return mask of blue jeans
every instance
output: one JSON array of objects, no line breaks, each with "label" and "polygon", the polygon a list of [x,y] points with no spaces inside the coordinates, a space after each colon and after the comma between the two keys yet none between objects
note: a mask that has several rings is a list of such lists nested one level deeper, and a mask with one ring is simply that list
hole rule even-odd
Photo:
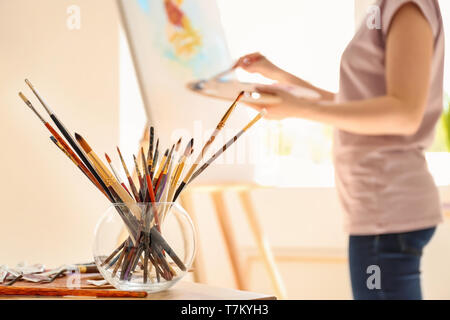
[{"label": "blue jeans", "polygon": [[431,228],[410,232],[363,236],[350,236],[349,241],[349,257],[350,275],[354,300],[363,300],[397,299],[408,300],[413,299],[417,300],[422,299],[421,285],[420,280],[420,263],[423,249],[433,236],[436,228]]}]

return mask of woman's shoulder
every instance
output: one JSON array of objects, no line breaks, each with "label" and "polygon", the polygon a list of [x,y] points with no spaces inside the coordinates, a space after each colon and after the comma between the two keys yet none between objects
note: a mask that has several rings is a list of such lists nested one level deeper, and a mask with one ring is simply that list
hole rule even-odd
[{"label": "woman's shoulder", "polygon": [[380,14],[381,30],[383,35],[387,35],[388,30],[391,23],[398,11],[403,8],[407,4],[416,6],[427,20],[432,28],[433,34],[436,37],[442,27],[442,19],[439,4],[437,0],[381,0],[374,6],[378,6],[380,10]]}]

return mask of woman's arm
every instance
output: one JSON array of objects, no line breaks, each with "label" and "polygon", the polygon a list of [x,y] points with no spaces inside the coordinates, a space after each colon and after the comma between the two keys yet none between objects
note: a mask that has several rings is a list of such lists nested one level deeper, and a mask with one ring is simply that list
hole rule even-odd
[{"label": "woman's arm", "polygon": [[387,91],[386,95],[374,98],[343,103],[326,103],[319,101],[300,99],[283,90],[266,87],[261,88],[260,91],[278,95],[284,100],[280,105],[267,105],[268,116],[273,118],[292,117],[299,117],[326,123],[347,131],[359,134],[377,135],[386,134],[410,135],[416,132],[422,120],[427,100],[433,50],[433,35],[430,25],[415,4],[409,3],[401,7],[394,17],[387,35],[386,52],[386,81]]},{"label": "woman's arm", "polygon": [[240,67],[245,70],[252,73],[257,72],[269,78],[277,81],[281,83],[285,83],[306,88],[314,91],[320,94],[321,100],[326,101],[330,101],[334,100],[335,95],[334,93],[315,86],[302,79],[299,78],[289,73],[270,62],[266,57],[261,54],[257,52],[257,53],[248,54],[240,58],[233,67],[234,68]]},{"label": "woman's arm", "polygon": [[335,97],[335,93],[326,90],[313,85],[306,81],[293,75],[293,74],[287,72],[281,69],[279,69],[280,71],[275,80],[276,80],[281,83],[286,83],[305,88],[312,90],[320,94],[321,98],[320,100],[325,101],[333,101]]}]

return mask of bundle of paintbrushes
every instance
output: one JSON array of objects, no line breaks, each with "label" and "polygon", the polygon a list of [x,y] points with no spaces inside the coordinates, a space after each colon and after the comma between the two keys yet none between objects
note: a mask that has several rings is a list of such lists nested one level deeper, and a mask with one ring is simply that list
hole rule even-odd
[{"label": "bundle of paintbrushes", "polygon": [[155,139],[155,128],[150,127],[150,135],[149,148],[145,154],[143,147],[139,151],[141,159],[134,157],[134,169],[138,182],[134,182],[119,148],[117,148],[118,155],[127,179],[127,184],[122,180],[119,172],[112,162],[109,156],[105,154],[107,166],[94,151],[83,137],[76,132],[73,136],[47,104],[39,93],[29,81],[25,81],[44,108],[56,126],[56,129],[41,116],[30,101],[20,91],[19,95],[30,109],[34,112],[51,133],[51,139],[57,146],[107,198],[111,202],[115,204],[115,209],[123,222],[128,232],[128,238],[119,245],[109,256],[105,256],[102,263],[102,267],[114,269],[113,274],[120,273],[120,280],[129,280],[138,268],[143,274],[143,283],[147,282],[149,270],[154,268],[158,282],[162,278],[169,282],[177,274],[176,267],[182,272],[186,272],[186,267],[182,261],[164,238],[161,232],[161,225],[170,210],[170,206],[158,204],[175,202],[185,188],[198,176],[219,156],[264,115],[265,111],[261,112],[231,139],[209,158],[205,161],[204,156],[224,126],[243,94],[242,91],[223,116],[210,137],[203,146],[195,160],[184,175],[184,170],[189,158],[193,153],[194,147],[193,139],[187,142],[183,149],[181,139],[164,152],[160,152],[159,139]]}]

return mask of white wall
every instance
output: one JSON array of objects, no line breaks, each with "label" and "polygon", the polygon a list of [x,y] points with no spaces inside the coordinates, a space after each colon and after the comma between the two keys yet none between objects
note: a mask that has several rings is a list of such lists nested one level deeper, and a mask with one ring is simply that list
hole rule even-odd
[{"label": "white wall", "polygon": [[[49,139],[49,132],[19,98],[17,94],[20,89],[28,96],[43,116],[45,112],[23,81],[26,77],[32,81],[68,128],[85,135],[92,147],[99,151],[113,152],[118,139],[118,19],[114,1],[108,0],[13,0],[0,0],[0,41],[2,45],[0,52],[0,135],[1,155],[0,176],[2,180],[0,191],[1,210],[0,215],[0,264],[14,265],[20,261],[41,262],[50,266],[92,260],[91,250],[95,223],[108,204],[103,197]],[[77,4],[81,9],[81,29],[71,31],[66,27],[67,6]]]}]

